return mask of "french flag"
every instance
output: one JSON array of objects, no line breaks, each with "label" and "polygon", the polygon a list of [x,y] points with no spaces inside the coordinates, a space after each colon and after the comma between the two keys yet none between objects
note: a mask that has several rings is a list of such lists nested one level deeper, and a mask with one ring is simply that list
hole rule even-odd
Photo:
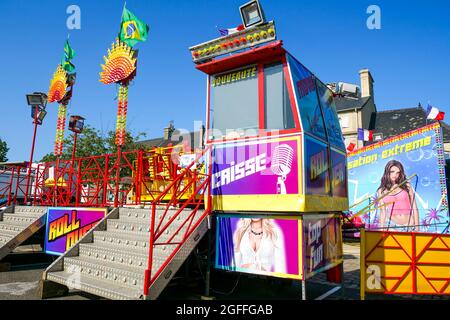
[{"label": "french flag", "polygon": [[445,112],[442,112],[438,110],[440,109],[430,106],[432,105],[428,105],[427,112],[427,119],[436,120],[444,120],[445,114]]},{"label": "french flag", "polygon": [[226,36],[240,31],[244,30],[244,26],[243,25],[239,25],[239,26],[235,28],[223,29],[218,29],[219,32],[221,36]]},{"label": "french flag", "polygon": [[367,141],[373,141],[373,130],[370,130],[358,128],[358,140]]}]

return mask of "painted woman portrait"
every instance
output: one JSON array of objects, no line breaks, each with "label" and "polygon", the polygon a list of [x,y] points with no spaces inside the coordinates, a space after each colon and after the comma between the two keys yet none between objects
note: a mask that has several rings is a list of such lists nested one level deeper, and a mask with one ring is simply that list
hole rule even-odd
[{"label": "painted woman portrait", "polygon": [[408,181],[406,183],[406,176],[403,165],[398,160],[391,160],[386,164],[380,185],[377,191],[377,198],[380,199],[378,206],[380,210],[380,226],[385,227],[392,228],[393,231],[418,231],[419,220],[419,216],[414,190]]},{"label": "painted woman portrait", "polygon": [[272,219],[252,218],[241,218],[238,223],[237,228],[234,234],[234,254],[236,267],[241,268],[249,269],[257,271],[286,273],[285,251],[283,235],[280,229]]}]

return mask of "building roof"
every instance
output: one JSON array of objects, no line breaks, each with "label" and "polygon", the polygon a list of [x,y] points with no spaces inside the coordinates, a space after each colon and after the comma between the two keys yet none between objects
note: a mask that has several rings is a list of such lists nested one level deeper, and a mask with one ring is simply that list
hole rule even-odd
[{"label": "building roof", "polygon": [[194,149],[200,147],[200,143],[202,140],[200,131],[186,133],[186,132],[182,133],[178,130],[175,130],[172,135],[171,139],[167,140],[162,137],[141,141],[137,142],[143,145],[149,149],[156,147],[162,147],[164,148],[169,146],[169,144],[175,145],[179,144],[183,142],[185,136],[190,135],[190,147]]},{"label": "building roof", "polygon": [[334,99],[336,107],[336,112],[355,109],[359,109],[363,108],[370,99],[372,97],[355,98],[351,98],[337,95]]},{"label": "building roof", "polygon": [[[399,109],[394,110],[382,111],[372,114],[371,122],[369,128],[374,134],[381,133],[383,134],[383,140],[424,126],[436,122],[435,120],[426,120],[427,116],[425,110],[420,106],[415,108]],[[442,121],[441,120],[441,125],[443,133],[443,138],[444,142],[450,142],[450,126]],[[367,144],[374,143],[378,141],[368,142]]]}]

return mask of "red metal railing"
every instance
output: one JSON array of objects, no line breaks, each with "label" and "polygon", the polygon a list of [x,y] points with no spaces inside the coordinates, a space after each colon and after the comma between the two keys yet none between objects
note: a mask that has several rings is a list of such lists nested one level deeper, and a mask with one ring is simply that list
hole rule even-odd
[{"label": "red metal railing", "polygon": [[[26,186],[28,174],[33,177],[35,176],[34,173],[35,169],[31,169],[29,173],[27,168],[22,165],[7,165],[0,168],[0,200],[2,205],[21,204],[25,203],[26,197]],[[32,185],[33,180],[30,178],[30,185]]]},{"label": "red metal railing", "polygon": [[[145,202],[152,203],[163,191],[170,184],[179,176],[181,169],[173,154],[178,152],[175,147],[171,148],[153,150],[148,152],[140,150],[95,156],[78,158],[71,160],[60,160],[52,162],[41,163],[31,169],[14,165],[0,168],[0,200],[8,198],[8,205],[25,203],[40,206],[104,207],[109,206],[140,205]],[[169,200],[176,194],[172,194],[173,188],[164,194],[164,202]],[[192,186],[191,190],[185,193],[184,200],[188,199],[190,194],[196,189]],[[188,183],[188,177],[184,175],[185,181],[176,180],[180,183]]]},{"label": "red metal railing", "polygon": [[[209,149],[209,147],[196,157],[196,158],[182,173],[178,175],[162,193],[153,201],[152,208],[149,249],[148,264],[144,279],[144,295],[148,295],[150,286],[154,282],[188,238],[203,220],[211,211],[209,195],[210,195],[210,174],[200,174],[198,169],[190,170]],[[174,249],[166,261],[152,275],[154,246],[175,245]],[[192,210],[189,214],[173,232],[168,234],[164,232],[172,226],[174,221],[180,220],[182,212],[188,207]],[[159,218],[158,224],[156,224],[156,213],[158,206],[161,206],[161,201],[170,191],[172,194],[170,201],[164,204],[165,209],[158,209],[163,211]],[[198,211],[201,205],[204,205],[205,193],[208,195],[208,201],[204,212],[200,213],[201,215],[197,217]],[[180,200],[193,185],[195,190],[187,200],[180,202]],[[169,209],[173,208],[178,205],[179,206],[174,214],[168,218]],[[168,238],[163,240],[164,233]]]}]

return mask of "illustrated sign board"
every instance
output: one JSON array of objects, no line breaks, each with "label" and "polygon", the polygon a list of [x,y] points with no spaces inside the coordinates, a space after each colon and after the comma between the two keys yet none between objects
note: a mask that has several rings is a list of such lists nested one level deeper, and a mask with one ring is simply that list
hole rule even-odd
[{"label": "illustrated sign board", "polygon": [[45,239],[45,252],[48,254],[57,255],[61,255],[71,248],[75,243],[91,229],[96,226],[99,221],[104,218],[107,212],[107,209],[97,208],[69,208],[56,207],[54,208],[48,208],[47,217]]},{"label": "illustrated sign board", "polygon": [[368,146],[348,154],[348,170],[349,198],[351,214],[359,213],[368,230],[413,231],[441,233],[447,226],[449,220],[442,132],[438,122],[401,135]]},{"label": "illustrated sign board", "polygon": [[332,215],[325,217],[322,215],[304,215],[303,226],[304,252],[305,257],[304,262],[304,273],[306,279],[311,277],[318,273],[329,269],[343,262],[342,239],[341,226],[339,217]]},{"label": "illustrated sign board", "polygon": [[361,298],[364,299],[365,293],[400,294],[422,294],[445,295],[450,294],[450,235],[442,234],[407,232],[366,231],[362,230],[361,235]]},{"label": "illustrated sign board", "polygon": [[293,218],[262,216],[237,216],[221,215],[217,217],[216,254],[215,267],[219,269],[286,278],[302,279],[302,244],[301,220]]}]

